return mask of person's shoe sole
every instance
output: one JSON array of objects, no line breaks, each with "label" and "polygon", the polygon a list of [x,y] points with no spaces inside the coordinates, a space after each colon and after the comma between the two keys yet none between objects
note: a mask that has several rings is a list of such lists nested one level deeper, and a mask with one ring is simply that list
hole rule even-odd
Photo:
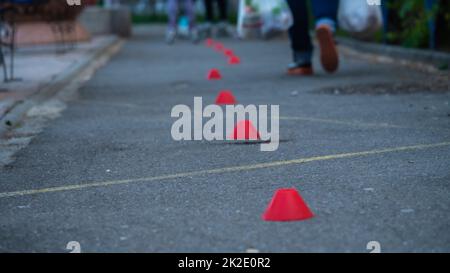
[{"label": "person's shoe sole", "polygon": [[339,63],[338,53],[336,45],[333,36],[332,31],[326,26],[319,26],[316,30],[316,35],[320,48],[320,52],[321,56],[320,57],[322,65],[325,71],[329,73],[333,73],[338,69]]},{"label": "person's shoe sole", "polygon": [[287,74],[293,76],[309,76],[313,75],[313,69],[309,67],[300,67],[296,68],[288,69]]}]

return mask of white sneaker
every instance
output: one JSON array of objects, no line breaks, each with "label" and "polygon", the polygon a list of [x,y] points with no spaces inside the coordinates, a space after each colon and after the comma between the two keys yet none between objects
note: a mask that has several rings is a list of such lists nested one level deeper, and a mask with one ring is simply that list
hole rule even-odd
[{"label": "white sneaker", "polygon": [[174,43],[176,38],[176,31],[171,29],[169,30],[167,30],[166,35],[166,43],[170,45]]}]

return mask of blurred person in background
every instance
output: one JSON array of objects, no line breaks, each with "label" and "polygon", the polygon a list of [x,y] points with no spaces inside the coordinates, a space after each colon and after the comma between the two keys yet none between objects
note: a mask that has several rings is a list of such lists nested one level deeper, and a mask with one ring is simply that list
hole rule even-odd
[{"label": "blurred person in background", "polygon": [[[291,45],[293,53],[293,62],[288,67],[288,74],[293,75],[313,75],[312,59],[313,53],[313,47],[309,31],[309,17],[307,5],[307,0],[287,0],[293,15],[294,22],[289,31],[291,41]],[[315,33],[319,44],[320,52],[320,60],[325,71],[332,73],[338,69],[339,61],[338,54],[334,38],[334,32],[336,31],[337,13],[339,4],[339,0],[311,0],[312,8],[315,19]]]},{"label": "blurred person in background", "polygon": [[[215,26],[214,30],[217,37],[226,37],[231,36],[231,31],[229,30],[228,19],[228,0],[204,0],[205,12],[206,12],[205,17],[206,22],[203,28],[203,36],[208,37],[213,36],[213,26]],[[218,10],[218,14],[219,16],[217,21],[215,15],[215,6]],[[214,23],[217,22],[217,24]]]},{"label": "blurred person in background", "polygon": [[177,36],[177,28],[179,8],[180,2],[183,6],[185,15],[188,20],[190,36],[190,38],[194,43],[198,42],[198,32],[196,26],[195,9],[194,4],[194,0],[168,0],[167,5],[167,10],[169,19],[169,23],[166,35],[166,42],[169,44],[173,44]]}]

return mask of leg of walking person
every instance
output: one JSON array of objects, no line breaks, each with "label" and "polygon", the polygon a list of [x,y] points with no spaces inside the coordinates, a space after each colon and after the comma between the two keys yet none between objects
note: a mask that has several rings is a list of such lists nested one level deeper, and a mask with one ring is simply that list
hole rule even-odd
[{"label": "leg of walking person", "polygon": [[214,0],[216,1],[219,12],[219,20],[217,28],[217,35],[220,37],[227,37],[231,36],[231,31],[229,30],[228,19],[228,1],[226,0]]},{"label": "leg of walking person", "polygon": [[336,30],[337,14],[339,4],[339,0],[312,0],[312,7],[316,22],[315,26],[316,34],[320,49],[320,57],[323,68],[329,73],[335,72],[338,68],[339,64],[339,60],[338,53],[334,38],[334,34]]},{"label": "leg of walking person", "polygon": [[287,0],[288,3],[293,15],[294,22],[289,31],[291,41],[291,45],[293,53],[293,63],[290,64],[288,68],[288,73],[292,75],[310,75],[313,73],[312,68],[312,58],[313,48],[310,37],[309,32],[309,18],[308,13],[307,4],[306,0]]},{"label": "leg of walking person", "polygon": [[219,20],[223,22],[226,22],[228,19],[228,1],[226,0],[216,0],[218,5],[219,13]]},{"label": "leg of walking person", "polygon": [[185,14],[189,21],[189,27],[191,40],[196,43],[196,41],[197,43],[199,38],[198,36],[198,32],[196,26],[196,16],[195,11],[194,0],[181,0],[184,1],[184,10]]},{"label": "leg of walking person", "polygon": [[190,29],[194,29],[196,26],[196,17],[195,12],[194,1],[192,0],[182,0],[184,3],[184,10],[185,14],[189,21],[189,25]]},{"label": "leg of walking person", "polygon": [[204,0],[203,3],[204,3],[205,13],[205,22],[201,28],[202,36],[206,38],[211,37],[212,37],[212,26],[214,22],[214,12],[213,1],[215,0]]},{"label": "leg of walking person", "polygon": [[312,0],[312,8],[316,23],[316,27],[317,27],[321,25],[328,25],[334,33],[336,29],[337,15],[339,4],[339,0]]},{"label": "leg of walking person", "polygon": [[178,0],[168,0],[167,5],[167,12],[169,20],[168,29],[167,28],[166,38],[166,42],[170,44],[171,44],[175,41],[176,35],[177,22],[178,14]]},{"label": "leg of walking person", "polygon": [[207,22],[212,24],[214,21],[214,14],[213,1],[215,0],[204,0],[205,14],[205,18]]}]

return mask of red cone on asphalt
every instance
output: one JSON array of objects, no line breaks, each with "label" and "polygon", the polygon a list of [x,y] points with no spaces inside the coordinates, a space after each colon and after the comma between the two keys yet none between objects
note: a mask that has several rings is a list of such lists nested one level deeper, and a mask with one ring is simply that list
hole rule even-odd
[{"label": "red cone on asphalt", "polygon": [[220,52],[223,51],[225,47],[224,46],[222,43],[218,42],[216,42],[214,47],[216,48],[214,49]]},{"label": "red cone on asphalt", "polygon": [[281,189],[277,190],[274,196],[262,217],[264,221],[300,221],[309,219],[315,216],[313,214],[296,189],[292,188],[293,189]]},{"label": "red cone on asphalt", "polygon": [[251,121],[247,120],[245,120],[238,122],[238,123],[234,129],[232,135],[230,135],[229,139],[236,140],[246,140],[246,141],[250,140],[257,141],[255,140],[260,140],[261,138],[259,133],[253,125]]},{"label": "red cone on asphalt", "polygon": [[234,56],[234,52],[230,49],[224,49],[224,54],[229,57]]},{"label": "red cone on asphalt", "polygon": [[216,104],[219,105],[233,105],[237,103],[235,98],[232,92],[228,90],[225,90],[221,91],[216,99]]},{"label": "red cone on asphalt", "polygon": [[218,80],[222,79],[222,77],[218,69],[211,69],[208,74],[207,77],[208,80]]},{"label": "red cone on asphalt", "polygon": [[209,47],[213,47],[215,43],[213,39],[209,38],[207,39],[206,40],[206,46]]},{"label": "red cone on asphalt", "polygon": [[229,58],[228,63],[231,65],[240,64],[240,58],[236,56],[232,56],[230,57]]}]

